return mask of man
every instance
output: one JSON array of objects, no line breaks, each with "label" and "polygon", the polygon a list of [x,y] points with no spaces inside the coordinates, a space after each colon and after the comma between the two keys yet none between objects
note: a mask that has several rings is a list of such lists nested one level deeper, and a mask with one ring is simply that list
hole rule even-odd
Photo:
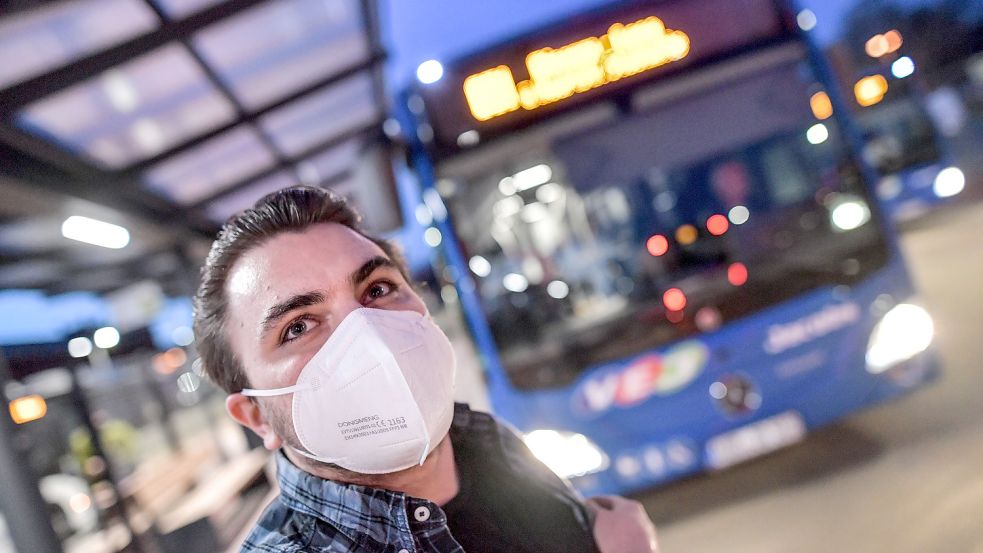
[{"label": "man", "polygon": [[454,352],[411,285],[402,259],[391,244],[361,232],[356,214],[341,198],[319,188],[297,187],[275,192],[226,223],[208,255],[195,301],[195,332],[203,364],[211,379],[228,392],[227,410],[236,421],[253,430],[276,455],[280,493],[242,545],[242,551],[326,552],[349,551],[406,553],[415,552],[655,552],[655,531],[639,503],[613,496],[581,501],[568,486],[534,458],[519,438],[490,416],[453,403]]}]

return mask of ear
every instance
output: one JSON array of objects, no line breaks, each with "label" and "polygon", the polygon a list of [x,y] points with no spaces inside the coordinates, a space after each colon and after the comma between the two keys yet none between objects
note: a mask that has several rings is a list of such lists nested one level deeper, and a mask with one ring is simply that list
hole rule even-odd
[{"label": "ear", "polygon": [[263,441],[264,447],[270,450],[279,449],[283,443],[282,438],[276,434],[275,429],[265,418],[257,403],[250,400],[250,398],[239,393],[234,393],[227,396],[226,401],[226,409],[230,416],[240,424],[248,428],[258,435]]}]

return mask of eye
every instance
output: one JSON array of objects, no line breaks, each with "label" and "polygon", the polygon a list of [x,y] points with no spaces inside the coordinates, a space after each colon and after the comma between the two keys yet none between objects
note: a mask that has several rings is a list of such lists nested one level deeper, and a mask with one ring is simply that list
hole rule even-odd
[{"label": "eye", "polygon": [[395,284],[387,280],[381,280],[372,283],[365,292],[365,301],[370,302],[392,294],[397,290],[398,286]]},{"label": "eye", "polygon": [[315,324],[315,322],[307,318],[302,318],[291,322],[285,329],[280,343],[285,343],[296,339],[312,329]]}]

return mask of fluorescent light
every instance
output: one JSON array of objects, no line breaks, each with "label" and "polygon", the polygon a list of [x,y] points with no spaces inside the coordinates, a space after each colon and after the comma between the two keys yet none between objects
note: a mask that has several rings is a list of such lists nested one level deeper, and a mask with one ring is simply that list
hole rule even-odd
[{"label": "fluorescent light", "polygon": [[442,236],[439,230],[435,227],[430,227],[425,230],[424,235],[424,240],[428,246],[433,247],[439,246],[442,240]]},{"label": "fluorescent light", "polygon": [[934,181],[933,191],[940,198],[950,197],[960,193],[965,188],[965,175],[958,167],[947,167],[938,173]]},{"label": "fluorescent light", "polygon": [[386,119],[383,123],[383,130],[386,135],[391,138],[395,138],[398,137],[401,131],[401,126],[397,119],[391,117]]},{"label": "fluorescent light", "polygon": [[430,226],[433,222],[433,215],[429,208],[426,204],[419,204],[415,209],[415,217],[418,223],[423,226]]},{"label": "fluorescent light", "polygon": [[818,123],[807,129],[806,137],[809,143],[815,145],[821,144],[828,139],[829,135],[827,127],[823,123]]},{"label": "fluorescent light", "polygon": [[830,215],[832,223],[837,231],[848,231],[858,228],[867,222],[870,218],[870,212],[866,202],[859,199],[850,199],[837,203],[833,208]]},{"label": "fluorescent light", "polygon": [[92,342],[86,337],[76,337],[68,341],[68,349],[69,355],[73,358],[80,358],[88,356],[92,352],[93,346]]},{"label": "fluorescent light", "polygon": [[736,225],[741,225],[748,221],[750,214],[749,209],[742,205],[738,205],[731,208],[728,213],[728,217],[731,222]]},{"label": "fluorescent light", "polygon": [[804,9],[798,13],[796,19],[800,28],[805,31],[810,31],[817,25],[817,18],[814,12],[808,9]]},{"label": "fluorescent light", "polygon": [[517,273],[509,273],[503,277],[503,286],[511,292],[520,293],[526,290],[528,286],[528,281],[525,276]]},{"label": "fluorescent light", "polygon": [[96,330],[93,337],[93,340],[96,346],[103,349],[109,349],[118,345],[120,338],[119,331],[113,327],[104,327]]},{"label": "fluorescent light", "polygon": [[178,389],[182,392],[187,393],[193,393],[199,388],[201,381],[200,377],[192,372],[185,372],[178,377],[177,382]]},{"label": "fluorescent light", "polygon": [[480,135],[477,131],[472,129],[459,134],[456,140],[459,147],[469,147],[477,145],[480,141]]},{"label": "fluorescent light", "polygon": [[553,299],[563,299],[567,297],[569,293],[569,287],[563,280],[553,280],[547,286],[547,292]]},{"label": "fluorescent light", "polygon": [[893,62],[891,66],[891,71],[894,76],[899,79],[907,77],[913,74],[915,70],[915,66],[913,60],[907,56],[903,56]]},{"label": "fluorescent light", "polygon": [[129,77],[119,70],[110,70],[104,74],[102,81],[103,89],[113,107],[118,111],[122,113],[128,113],[133,111],[139,104],[139,96],[137,91]]},{"label": "fluorescent light", "polygon": [[490,262],[485,258],[479,255],[475,255],[469,261],[469,267],[476,276],[483,277],[487,277],[490,273],[492,268]]},{"label": "fluorescent light", "polygon": [[516,196],[509,196],[496,202],[493,207],[493,213],[497,219],[502,219],[510,217],[519,213],[522,209],[524,205],[522,199]]},{"label": "fluorescent light", "polygon": [[129,243],[130,237],[128,230],[123,227],[113,224],[82,216],[70,216],[62,224],[62,235],[67,238],[103,247],[114,249],[121,249]]},{"label": "fluorescent light", "polygon": [[520,213],[520,218],[527,223],[535,223],[544,219],[549,215],[549,211],[544,204],[537,202],[533,202],[523,207]]},{"label": "fluorescent light", "polygon": [[447,218],[447,210],[438,192],[432,188],[428,188],[423,191],[422,196],[425,204],[429,209],[435,221],[442,222]]},{"label": "fluorescent light", "polygon": [[555,183],[548,183],[538,188],[535,195],[537,200],[545,204],[551,203],[558,200],[563,196],[564,192],[562,187]]},{"label": "fluorescent light", "polygon": [[155,153],[163,148],[166,141],[166,137],[162,128],[158,122],[149,118],[142,118],[135,123],[131,129],[131,135],[134,140],[141,148],[146,153]]},{"label": "fluorescent light", "polygon": [[454,285],[450,284],[447,284],[441,287],[440,294],[443,301],[447,304],[452,304],[457,302],[458,298],[458,294],[456,289]]},{"label": "fluorescent light", "polygon": [[431,59],[423,62],[418,67],[416,73],[419,81],[424,84],[431,84],[440,80],[443,75],[443,68],[440,62]]},{"label": "fluorescent light", "polygon": [[179,346],[190,346],[194,341],[194,334],[192,328],[185,326],[179,326],[172,331],[171,336],[174,343]]},{"label": "fluorescent light", "polygon": [[548,165],[540,164],[514,174],[512,178],[515,189],[519,191],[523,191],[549,182],[552,177],[552,170]]}]

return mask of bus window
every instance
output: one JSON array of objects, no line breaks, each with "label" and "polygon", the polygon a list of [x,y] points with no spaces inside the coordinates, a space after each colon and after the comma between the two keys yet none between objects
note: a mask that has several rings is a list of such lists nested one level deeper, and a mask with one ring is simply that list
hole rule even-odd
[{"label": "bus window", "polygon": [[892,97],[878,104],[860,109],[858,119],[866,138],[863,154],[865,160],[883,174],[892,174],[915,167],[937,162],[941,156],[937,142],[935,129],[931,121],[912,97],[901,96],[896,98]]},{"label": "bus window", "polygon": [[769,195],[778,205],[789,205],[804,201],[813,193],[814,186],[808,177],[806,167],[798,157],[792,147],[794,140],[776,144],[764,151],[761,159],[764,176],[769,189]]}]

